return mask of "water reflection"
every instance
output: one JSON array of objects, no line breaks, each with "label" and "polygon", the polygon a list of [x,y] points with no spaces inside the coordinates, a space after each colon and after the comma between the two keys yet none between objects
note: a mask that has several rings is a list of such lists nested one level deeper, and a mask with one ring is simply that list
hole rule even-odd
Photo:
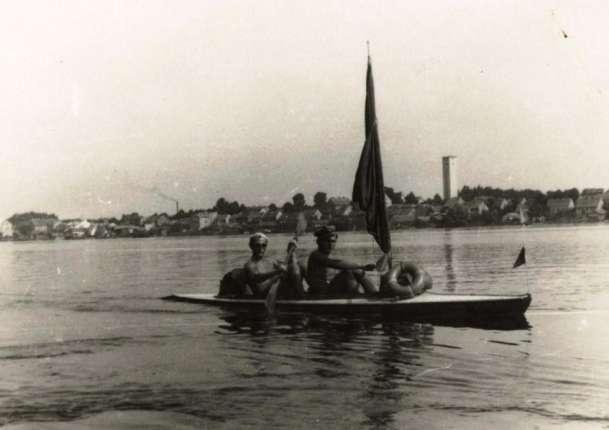
[{"label": "water reflection", "polygon": [[335,340],[349,340],[350,336],[357,335],[363,333],[378,333],[378,326],[383,327],[383,334],[391,333],[400,328],[411,327],[417,324],[425,324],[435,326],[505,331],[529,329],[532,327],[524,315],[503,316],[494,318],[460,319],[427,318],[419,320],[401,320],[390,316],[384,317],[378,314],[365,315],[360,313],[355,317],[328,314],[316,315],[292,312],[283,312],[270,319],[264,311],[250,311],[239,309],[221,309],[220,318],[229,324],[220,326],[232,332],[248,333],[254,336],[259,335],[267,335],[271,332],[289,334],[317,330],[329,334],[334,333]]},{"label": "water reflection", "polygon": [[364,412],[368,419],[366,424],[375,428],[385,428],[394,422],[395,416],[403,409],[405,398],[410,395],[409,382],[414,369],[424,365],[425,355],[424,348],[433,344],[434,326],[430,324],[410,323],[394,323],[383,323],[381,327],[382,341],[374,356],[371,380],[364,394]]},{"label": "water reflection", "polygon": [[[442,388],[443,384],[456,385],[466,390],[475,391],[476,381],[459,379],[456,383],[446,360],[459,359],[461,347],[458,343],[448,346],[442,335],[438,345],[434,342],[435,332],[441,328],[435,324],[403,321],[384,321],[380,319],[358,319],[324,315],[318,316],[295,313],[291,314],[281,314],[274,320],[266,319],[262,313],[255,315],[244,312],[221,311],[220,317],[224,322],[221,334],[239,334],[239,340],[232,337],[226,338],[225,347],[247,353],[249,363],[260,371],[258,377],[264,378],[288,376],[280,373],[280,368],[291,367],[305,380],[311,381],[316,387],[322,387],[329,406],[336,403],[355,408],[362,417],[358,423],[370,428],[386,428],[398,425],[396,417],[406,409],[415,407]],[[514,325],[503,325],[505,329],[523,328],[522,323]],[[243,338],[244,333],[251,341],[249,348]],[[495,324],[493,330],[499,330],[499,325]]]},{"label": "water reflection", "polygon": [[446,289],[451,292],[455,291],[457,284],[457,280],[456,275],[454,269],[454,255],[453,257],[454,250],[452,242],[452,230],[445,230],[444,239],[444,247],[445,269],[446,276],[447,280],[446,285]]}]

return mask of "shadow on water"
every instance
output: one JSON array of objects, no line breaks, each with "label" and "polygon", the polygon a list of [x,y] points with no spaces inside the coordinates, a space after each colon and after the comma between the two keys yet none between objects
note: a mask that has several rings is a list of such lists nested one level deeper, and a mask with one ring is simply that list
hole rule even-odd
[{"label": "shadow on water", "polygon": [[[270,320],[263,312],[257,313],[222,309],[220,317],[225,323],[221,327],[228,332],[251,336],[253,342],[268,347],[281,342],[280,338],[297,337],[306,338],[308,344],[314,344],[314,358],[302,358],[315,362],[320,366],[309,375],[333,386],[344,384],[345,396],[354,396],[345,402],[355,406],[363,416],[358,424],[371,428],[386,428],[395,425],[397,417],[406,408],[417,407],[421,390],[428,373],[447,369],[443,358],[439,359],[433,351],[436,347],[434,336],[435,331],[444,327],[457,327],[498,331],[507,330],[525,330],[531,327],[524,317],[506,320],[488,321],[434,322],[393,321],[376,317],[368,318],[355,318],[342,315],[314,315],[299,313],[282,313]],[[456,344],[440,346],[456,350],[462,349]]]},{"label": "shadow on water", "polygon": [[[421,354],[422,350],[433,345],[434,324],[398,321],[388,321],[366,318],[347,318],[343,316],[321,315],[308,315],[300,313],[285,313],[269,320],[264,313],[253,314],[249,312],[224,311],[220,318],[227,323],[221,327],[233,333],[250,334],[259,343],[272,343],[277,336],[300,334],[305,336],[315,351],[314,358],[308,358],[320,365],[311,377],[316,377],[326,381],[343,378],[360,380],[359,386],[365,389],[350,390],[348,381],[344,389],[356,397],[352,400],[357,403],[365,418],[363,424],[377,428],[384,428],[394,421],[394,416],[402,410],[402,398],[408,395],[408,390],[404,390],[413,373],[419,372],[422,361]],[[354,365],[353,361],[362,363]]]},{"label": "shadow on water", "polygon": [[[356,408],[363,416],[358,424],[373,428],[386,428],[395,425],[396,418],[406,408],[418,406],[422,386],[429,383],[426,374],[444,370],[447,355],[443,352],[440,357],[436,354],[435,331],[445,327],[462,327],[497,331],[506,330],[521,330],[531,328],[525,318],[499,321],[435,323],[427,322],[395,321],[378,318],[353,318],[337,315],[314,315],[299,313],[280,313],[275,319],[270,319],[262,312],[254,314],[250,312],[222,310],[219,316],[225,323],[221,327],[225,332],[251,336],[252,341],[261,346],[273,349],[285,339],[299,337],[309,345],[309,355],[314,351],[313,355],[301,359],[316,362],[315,370],[310,370],[309,376],[331,386],[341,386],[345,393],[339,396],[353,396],[345,401]],[[440,346],[456,351],[462,349],[456,344]],[[308,367],[300,361],[303,368]],[[440,389],[434,386],[431,390]]]},{"label": "shadow on water", "polygon": [[[272,330],[276,333],[292,334],[314,330],[337,332],[347,335],[351,333],[358,334],[370,332],[379,325],[385,328],[390,328],[393,333],[396,329],[411,327],[415,325],[426,324],[433,326],[505,331],[530,329],[532,327],[524,315],[517,315],[506,317],[470,319],[458,319],[426,318],[414,321],[407,321],[389,318],[377,314],[352,316],[326,314],[320,315],[314,315],[297,312],[283,312],[271,318],[264,312],[260,311],[255,312],[242,310],[233,310],[223,309],[220,318],[229,324],[221,327],[231,331],[243,333],[248,332],[252,335],[266,335]],[[383,330],[382,334],[387,334]]]},{"label": "shadow on water", "polygon": [[414,368],[421,366],[426,354],[425,349],[432,345],[435,327],[431,324],[423,323],[386,322],[381,325],[381,344],[379,345],[372,361],[373,366],[366,389],[361,395],[362,407],[366,419],[365,424],[373,428],[386,428],[395,422],[395,417],[404,407],[405,399],[411,395],[409,387]]}]

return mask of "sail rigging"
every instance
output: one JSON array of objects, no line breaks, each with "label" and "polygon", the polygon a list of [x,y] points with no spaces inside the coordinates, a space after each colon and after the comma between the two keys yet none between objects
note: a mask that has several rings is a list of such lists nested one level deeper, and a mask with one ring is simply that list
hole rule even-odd
[{"label": "sail rigging", "polygon": [[376,116],[374,86],[371,60],[368,54],[368,59],[366,79],[365,122],[365,140],[355,177],[352,196],[353,202],[358,204],[360,209],[365,212],[366,218],[367,231],[372,235],[382,251],[388,256],[391,251],[391,241],[387,217],[385,199],[385,191],[380,146],[380,141],[378,133],[378,124]]}]

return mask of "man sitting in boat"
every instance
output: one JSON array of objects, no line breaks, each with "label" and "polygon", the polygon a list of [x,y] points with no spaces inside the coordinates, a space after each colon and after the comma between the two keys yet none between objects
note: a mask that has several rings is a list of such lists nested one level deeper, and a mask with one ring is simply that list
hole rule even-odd
[{"label": "man sitting in boat", "polygon": [[249,246],[252,252],[252,256],[244,266],[245,277],[246,283],[255,297],[261,298],[265,298],[271,288],[275,283],[279,282],[278,297],[285,298],[301,298],[304,294],[301,271],[295,255],[296,244],[292,241],[288,247],[288,255],[287,264],[264,256],[268,245],[268,237],[262,233],[255,233],[250,237]]},{"label": "man sitting in boat", "polygon": [[309,286],[308,293],[315,296],[353,296],[361,293],[360,286],[366,294],[376,294],[376,289],[371,280],[366,277],[365,271],[375,270],[375,264],[368,264],[364,265],[337,258],[330,258],[337,240],[337,235],[333,229],[324,226],[315,232],[318,249],[312,252],[308,259],[306,279]]}]

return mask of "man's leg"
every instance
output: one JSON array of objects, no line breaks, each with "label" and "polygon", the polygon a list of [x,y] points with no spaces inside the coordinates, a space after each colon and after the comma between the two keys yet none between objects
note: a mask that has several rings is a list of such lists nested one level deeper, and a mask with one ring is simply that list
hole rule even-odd
[{"label": "man's leg", "polygon": [[359,294],[359,284],[357,280],[352,271],[348,270],[343,270],[336,275],[332,280],[329,285],[328,290],[331,295],[340,295],[353,296]]},{"label": "man's leg", "polygon": [[300,298],[304,297],[303,276],[301,267],[293,251],[289,256],[287,267],[287,272],[281,281],[282,283],[280,287],[281,296],[288,298]]},{"label": "man's leg", "polygon": [[365,293],[370,295],[378,293],[376,287],[370,278],[367,277],[364,270],[354,270],[353,273],[354,278],[357,280],[358,284],[362,285]]}]

